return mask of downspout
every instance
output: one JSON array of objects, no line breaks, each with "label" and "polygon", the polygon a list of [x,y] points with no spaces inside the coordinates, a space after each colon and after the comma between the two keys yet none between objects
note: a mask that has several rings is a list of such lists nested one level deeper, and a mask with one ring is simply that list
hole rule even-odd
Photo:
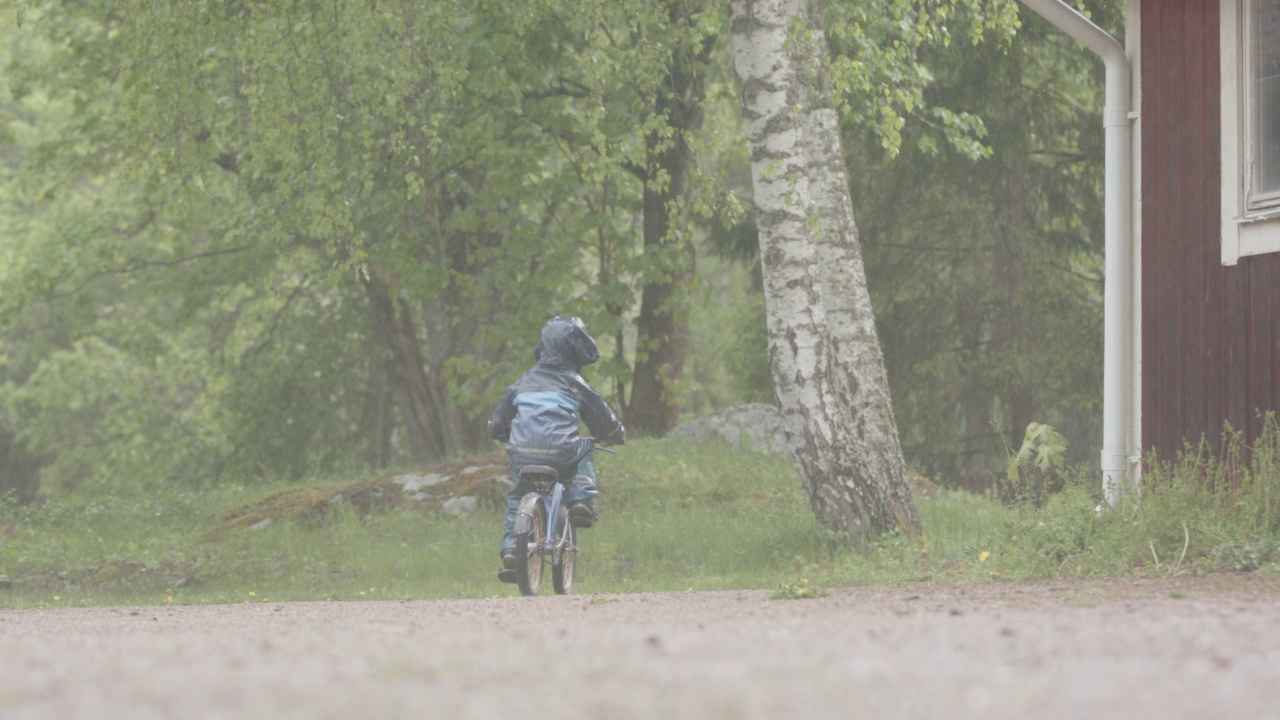
[{"label": "downspout", "polygon": [[1105,228],[1103,442],[1101,456],[1104,495],[1108,506],[1115,508],[1124,496],[1137,490],[1129,469],[1128,431],[1130,422],[1129,389],[1133,351],[1131,302],[1132,292],[1131,259],[1131,182],[1132,174],[1129,61],[1122,44],[1061,0],[1021,0],[1024,4],[1102,58],[1106,69],[1104,118],[1105,140]]}]

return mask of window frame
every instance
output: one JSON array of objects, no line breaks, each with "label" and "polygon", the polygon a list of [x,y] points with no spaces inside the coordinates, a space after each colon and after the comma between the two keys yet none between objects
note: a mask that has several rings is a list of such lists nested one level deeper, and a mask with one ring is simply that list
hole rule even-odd
[{"label": "window frame", "polygon": [[1269,201],[1258,207],[1250,207],[1257,199],[1251,197],[1254,140],[1253,85],[1251,81],[1251,47],[1253,40],[1250,18],[1254,0],[1220,0],[1221,160],[1222,167],[1221,222],[1221,260],[1224,265],[1235,265],[1241,257],[1280,251],[1280,191],[1268,193],[1257,198]]}]

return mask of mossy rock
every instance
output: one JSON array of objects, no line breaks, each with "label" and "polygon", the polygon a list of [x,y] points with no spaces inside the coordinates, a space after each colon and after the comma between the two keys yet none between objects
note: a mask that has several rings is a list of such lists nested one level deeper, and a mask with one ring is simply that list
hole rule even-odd
[{"label": "mossy rock", "polygon": [[[414,471],[389,474],[340,487],[320,486],[293,488],[276,493],[261,500],[238,507],[224,514],[217,525],[204,535],[205,542],[215,540],[227,532],[239,528],[261,527],[270,522],[286,519],[307,521],[322,519],[336,504],[347,503],[362,515],[385,512],[405,504],[417,504],[438,509],[453,498],[475,496],[479,503],[498,504],[504,499],[505,492],[495,478],[505,478],[507,474],[506,457],[501,455],[490,455],[465,460],[422,467]],[[406,478],[431,479],[428,483],[417,482],[412,485],[412,492],[408,491]]]}]

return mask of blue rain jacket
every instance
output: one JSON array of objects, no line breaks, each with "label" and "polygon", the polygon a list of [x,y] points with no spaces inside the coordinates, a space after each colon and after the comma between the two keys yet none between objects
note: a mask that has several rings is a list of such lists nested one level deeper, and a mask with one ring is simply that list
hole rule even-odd
[{"label": "blue rain jacket", "polygon": [[534,352],[536,363],[515,383],[508,387],[488,423],[489,432],[494,439],[505,442],[508,454],[515,465],[571,462],[578,455],[581,444],[579,417],[599,443],[617,445],[624,443],[624,428],[602,397],[591,389],[579,373],[581,367],[596,362],[600,356],[597,346],[580,319],[555,317],[544,326]]}]

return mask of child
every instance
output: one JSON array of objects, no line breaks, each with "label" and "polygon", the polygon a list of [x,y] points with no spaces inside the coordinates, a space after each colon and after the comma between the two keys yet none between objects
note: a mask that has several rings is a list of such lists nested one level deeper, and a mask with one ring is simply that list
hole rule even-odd
[{"label": "child", "polygon": [[624,442],[624,428],[602,397],[591,389],[578,372],[582,367],[597,361],[601,355],[579,317],[563,318],[556,316],[546,323],[534,351],[536,364],[508,389],[487,424],[493,439],[505,442],[515,487],[508,495],[508,508],[500,551],[502,562],[498,580],[507,583],[516,583],[513,526],[521,498],[533,488],[519,476],[519,467],[529,464],[546,465],[573,479],[566,487],[565,499],[568,504],[571,524],[582,529],[590,527],[598,520],[594,500],[598,493],[593,461],[593,444],[579,435],[579,414],[598,443],[619,446]]}]

